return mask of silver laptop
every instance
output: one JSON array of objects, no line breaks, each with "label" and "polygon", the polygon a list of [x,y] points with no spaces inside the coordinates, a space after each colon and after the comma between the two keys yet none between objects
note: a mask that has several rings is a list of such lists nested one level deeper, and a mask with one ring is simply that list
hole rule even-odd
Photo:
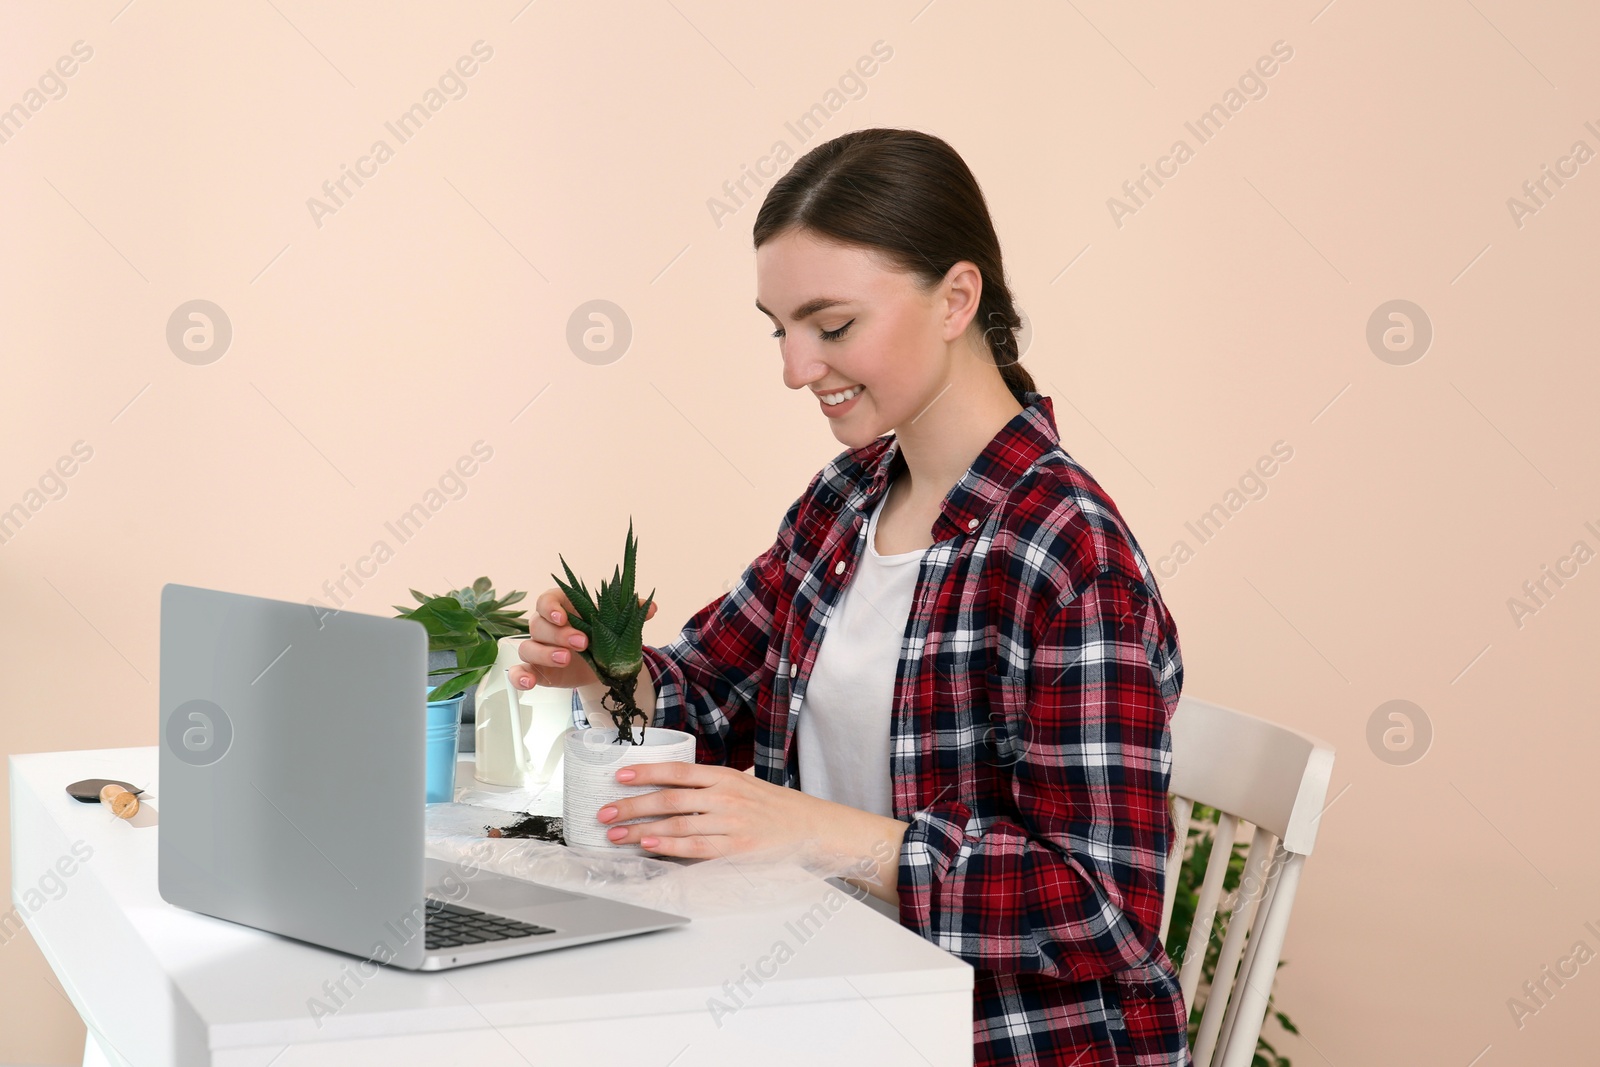
[{"label": "silver laptop", "polygon": [[159,892],[170,904],[393,966],[418,970],[438,970],[673,927],[687,918],[503,876],[477,866],[425,857],[425,721],[428,635],[421,623],[169,583],[161,594]]}]

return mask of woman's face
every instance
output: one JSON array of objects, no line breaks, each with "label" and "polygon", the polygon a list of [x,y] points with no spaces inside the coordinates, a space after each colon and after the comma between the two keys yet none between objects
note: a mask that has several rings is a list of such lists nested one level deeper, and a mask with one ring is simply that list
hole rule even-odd
[{"label": "woman's face", "polygon": [[[789,230],[757,248],[757,307],[772,319],[783,362],[784,383],[791,389],[809,388],[815,395],[819,414],[829,419],[835,438],[849,447],[859,447],[918,416],[950,383],[950,342],[963,334],[975,311],[982,280],[971,263],[954,265],[941,285],[924,294],[908,274],[889,268],[868,249],[822,239],[804,231]],[[858,386],[865,387],[857,396],[833,407],[820,398]]]}]

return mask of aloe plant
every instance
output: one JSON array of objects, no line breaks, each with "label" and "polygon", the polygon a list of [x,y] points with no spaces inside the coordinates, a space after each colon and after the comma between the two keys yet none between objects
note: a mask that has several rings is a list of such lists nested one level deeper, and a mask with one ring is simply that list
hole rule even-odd
[{"label": "aloe plant", "polygon": [[529,634],[524,610],[509,612],[505,608],[523,599],[526,592],[515,591],[498,600],[489,577],[479,577],[472,585],[438,596],[428,596],[413,589],[409,590],[420,606],[410,609],[394,604],[398,617],[412,619],[423,624],[429,635],[428,651],[455,650],[456,664],[429,671],[429,679],[440,676],[442,680],[426,695],[429,702],[449,699],[478,683],[492,667],[497,657],[499,637]]},{"label": "aloe plant", "polygon": [[[635,701],[635,688],[643,663],[642,627],[655,593],[641,602],[635,591],[635,566],[636,544],[630,519],[622,568],[614,570],[611,581],[602,580],[598,597],[594,597],[562,557],[561,562],[569,581],[565,582],[551,575],[572,606],[571,622],[587,639],[586,647],[578,652],[607,687],[600,704],[610,713],[618,731],[616,743],[640,745],[644,739],[644,729],[650,717]],[[637,738],[633,729],[634,718],[641,720]]]}]

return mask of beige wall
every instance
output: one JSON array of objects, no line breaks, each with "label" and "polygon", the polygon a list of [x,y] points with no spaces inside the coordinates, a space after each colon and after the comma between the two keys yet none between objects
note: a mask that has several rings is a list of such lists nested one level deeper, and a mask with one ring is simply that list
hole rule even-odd
[{"label": "beige wall", "polygon": [[[1175,4],[1139,13],[1107,3],[738,5],[724,0],[621,5],[627,17],[549,0],[336,11],[301,1],[10,6],[0,19],[0,107],[30,103],[29,92],[78,41],[93,52],[0,146],[0,507],[39,506],[0,548],[7,753],[155,743],[158,589],[171,580],[299,600],[335,581],[383,539],[395,552],[358,590],[353,609],[386,615],[409,586],[438,591],[486,572],[504,589],[552,586],[558,551],[594,581],[617,560],[630,515],[640,537],[640,579],[662,606],[646,638],[662,644],[768,544],[784,509],[838,446],[810,398],[782,384],[770,324],[755,309],[750,227],[767,178],[717,222],[707,201],[774,149],[798,150],[855,127],[914,126],[950,140],[984,183],[1030,329],[1027,364],[1055,399],[1066,448],[1106,485],[1154,561],[1166,556],[1164,587],[1181,628],[1188,692],[1315,733],[1339,750],[1328,817],[1306,872],[1277,991],[1305,1039],[1283,1038],[1296,1063],[1486,1065],[1582,1061],[1600,1007],[1600,964],[1585,967],[1519,1028],[1506,1006],[1580,940],[1600,951],[1600,874],[1592,780],[1599,561],[1519,621],[1507,603],[1580,543],[1600,551],[1599,436],[1593,418],[1600,161],[1520,218],[1507,206],[1578,145],[1600,151],[1599,17],[1588,4]],[[0,1062],[75,1062],[83,1030],[25,937],[0,947]],[[219,360],[192,365],[168,345],[166,324],[185,302],[209,300],[232,321],[232,343]],[[1434,734],[1425,759],[1386,763],[1368,746],[1367,721],[1396,698],[1423,709]],[[624,309],[633,338],[622,358],[578,359],[565,338],[574,311],[604,298]],[[1430,348],[1381,361],[1367,342],[1368,319],[1392,300],[1413,301],[1432,323]],[[384,129],[481,40],[493,52],[407,143]],[[492,453],[403,545],[385,529],[479,443]],[[1224,128],[1202,144],[1187,127],[1263,57],[1293,49]],[[1142,205],[1115,220],[1107,201],[1182,138],[1194,150]],[[383,138],[394,151],[334,213],[306,205]],[[1280,441],[1293,455],[1248,499],[1226,495]],[[54,499],[28,496],[59,458],[92,450]],[[1207,544],[1184,526],[1216,503],[1239,505]],[[819,103],[828,119],[804,145],[785,124]],[[860,57],[889,53],[830,98]]]}]

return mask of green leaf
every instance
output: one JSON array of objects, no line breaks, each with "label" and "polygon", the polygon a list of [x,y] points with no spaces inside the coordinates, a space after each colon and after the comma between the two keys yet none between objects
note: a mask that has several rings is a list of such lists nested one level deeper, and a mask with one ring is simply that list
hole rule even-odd
[{"label": "green leaf", "polygon": [[487,576],[480,576],[473,584],[471,588],[474,593],[479,595],[492,592],[492,586],[490,580]]},{"label": "green leaf", "polygon": [[524,612],[519,611],[514,613],[506,612],[494,612],[485,616],[482,622],[515,627],[527,628],[527,621],[524,616]]},{"label": "green leaf", "polygon": [[528,628],[523,625],[494,623],[486,623],[480,629],[496,638],[519,636],[528,637]]},{"label": "green leaf", "polygon": [[458,668],[475,668],[492,666],[498,656],[498,643],[494,641],[480,641],[457,653]]},{"label": "green leaf", "polygon": [[431,702],[448,699],[459,694],[482,679],[487,672],[489,668],[479,668],[464,673],[434,689],[426,698]]},{"label": "green leaf", "polygon": [[454,597],[442,597],[432,599],[411,612],[408,617],[422,623],[431,635],[472,635],[476,627],[476,618],[463,609]]},{"label": "green leaf", "polygon": [[594,642],[593,621],[599,617],[599,610],[581,581],[573,573],[562,557],[561,561],[570,582],[563,582],[553,574],[551,576],[573,607],[573,611],[569,615],[569,620],[573,626],[590,639],[590,645]]},{"label": "green leaf", "polygon": [[477,642],[473,635],[467,635],[446,634],[430,637],[429,642],[429,651],[458,651],[473,647]]},{"label": "green leaf", "polygon": [[642,645],[642,625],[650,603],[642,600],[634,592],[637,543],[630,518],[624,553],[625,564],[614,567],[612,577],[601,581],[597,597],[575,574],[562,556],[561,562],[567,576],[567,582],[551,575],[572,605],[571,622],[574,628],[588,637],[588,647],[580,652],[596,674],[609,679],[635,678],[643,668]]},{"label": "green leaf", "polygon": [[522,612],[512,613],[497,612],[485,616],[480,624],[484,625],[492,624],[504,627],[510,627],[526,632],[529,625]]}]

